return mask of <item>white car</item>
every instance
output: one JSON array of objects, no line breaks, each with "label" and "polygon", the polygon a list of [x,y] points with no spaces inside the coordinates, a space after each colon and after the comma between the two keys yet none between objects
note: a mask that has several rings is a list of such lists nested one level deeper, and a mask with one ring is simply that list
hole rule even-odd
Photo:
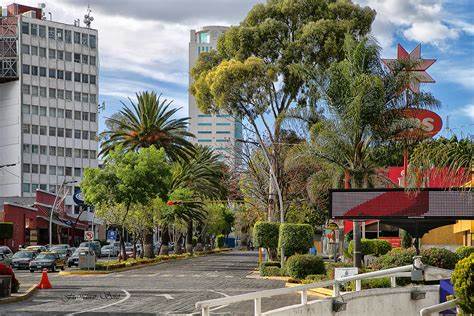
[{"label": "white car", "polygon": [[101,248],[101,256],[104,257],[112,256],[114,257],[118,255],[118,248],[113,245],[106,245]]}]

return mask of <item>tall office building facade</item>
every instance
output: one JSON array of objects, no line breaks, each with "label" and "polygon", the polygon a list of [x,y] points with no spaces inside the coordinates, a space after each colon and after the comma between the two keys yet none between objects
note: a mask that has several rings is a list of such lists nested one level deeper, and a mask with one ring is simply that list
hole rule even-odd
[{"label": "tall office building facade", "polygon": [[85,168],[98,166],[98,86],[99,65],[98,44],[98,31],[87,27],[80,27],[77,21],[74,26],[45,19],[41,8],[37,8],[13,4],[4,9],[0,21],[0,167],[0,197],[15,197],[34,198],[36,190],[56,192],[65,181],[69,192],[65,200],[66,211],[74,213],[72,194],[74,188],[80,181]]},{"label": "tall office building facade", "polygon": [[[240,121],[236,120],[228,113],[210,114],[202,113],[197,106],[195,99],[192,94],[188,92],[190,127],[190,132],[197,136],[192,141],[201,145],[209,146],[213,148],[230,164],[235,166],[240,162],[241,142],[238,141],[242,138],[242,125]],[[218,37],[228,29],[228,27],[222,26],[206,26],[197,31],[195,30],[190,30],[189,57],[189,71],[193,68],[200,54],[216,48]],[[189,83],[191,86],[192,80],[190,75]]]}]

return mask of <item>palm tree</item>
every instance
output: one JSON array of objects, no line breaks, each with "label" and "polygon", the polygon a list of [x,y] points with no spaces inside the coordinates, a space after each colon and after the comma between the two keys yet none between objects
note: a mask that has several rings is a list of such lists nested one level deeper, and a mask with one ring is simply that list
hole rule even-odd
[{"label": "palm tree", "polygon": [[168,156],[171,160],[175,160],[186,157],[192,152],[192,145],[186,138],[195,136],[187,131],[188,122],[189,118],[173,118],[179,110],[179,108],[169,108],[173,101],[168,101],[167,99],[161,100],[161,96],[153,92],[147,92],[136,93],[137,102],[130,100],[129,106],[122,102],[124,107],[119,113],[107,119],[106,123],[108,130],[104,131],[101,136],[104,140],[101,146],[101,150],[100,155],[106,156],[114,148],[121,145],[124,151],[135,150],[153,145],[158,148],[164,148]]},{"label": "palm tree", "polygon": [[169,193],[168,198],[175,204],[171,207],[166,209],[162,216],[163,229],[162,234],[162,248],[160,253],[167,253],[167,244],[169,240],[168,226],[177,221],[185,222],[187,224],[186,247],[188,252],[192,252],[192,248],[193,226],[194,222],[202,222],[205,216],[204,205],[205,200],[214,199],[218,199],[225,195],[226,190],[222,185],[224,165],[221,161],[219,156],[209,147],[197,145],[193,149],[194,155],[186,159],[179,159],[174,165],[172,169],[172,175],[169,187]]}]

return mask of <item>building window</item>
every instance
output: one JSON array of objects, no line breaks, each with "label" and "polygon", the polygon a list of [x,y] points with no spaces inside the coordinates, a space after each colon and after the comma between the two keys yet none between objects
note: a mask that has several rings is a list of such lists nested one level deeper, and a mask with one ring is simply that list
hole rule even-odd
[{"label": "building window", "polygon": [[37,115],[38,115],[39,111],[39,107],[35,105],[33,105],[31,106],[32,110],[32,114]]},{"label": "building window", "polygon": [[38,135],[39,133],[39,126],[37,125],[33,125],[31,126],[32,134]]},{"label": "building window", "polygon": [[[64,99],[64,90],[58,89],[57,91],[57,95],[58,99]],[[64,117],[64,113],[63,111],[63,116],[61,117]]]},{"label": "building window", "polygon": [[64,58],[64,51],[60,50],[57,50],[57,59],[59,60],[63,60]]},{"label": "building window", "polygon": [[230,126],[231,124],[232,123],[227,123],[217,122],[216,125],[219,126]]},{"label": "building window", "polygon": [[31,92],[32,96],[38,96],[39,94],[39,87],[37,86],[32,86],[32,88]]},{"label": "building window", "polygon": [[74,75],[74,81],[77,82],[81,82],[81,74],[77,72],[75,72]]},{"label": "building window", "polygon": [[92,122],[96,122],[96,113],[92,113],[91,111],[90,116],[90,121]]},{"label": "building window", "polygon": [[57,155],[60,157],[64,157],[64,148],[62,147],[57,147]]},{"label": "building window", "polygon": [[31,145],[31,152],[34,154],[38,154],[39,150],[38,145]]},{"label": "building window", "polygon": [[32,173],[37,174],[39,171],[39,165],[37,164],[32,164],[31,167],[31,171]]},{"label": "building window", "polygon": [[42,25],[39,25],[38,30],[39,37],[45,38],[46,36],[46,26]]},{"label": "building window", "polygon": [[96,94],[90,94],[90,99],[89,99],[91,103],[96,103],[97,101],[97,99]]},{"label": "building window", "polygon": [[23,84],[22,87],[22,93],[26,94],[30,94],[30,86],[25,84]]},{"label": "building window", "polygon": [[212,126],[212,123],[203,122],[201,122],[197,124],[199,125],[197,126]]},{"label": "building window", "polygon": [[90,134],[90,140],[97,140],[97,133],[95,131],[91,131]]},{"label": "building window", "polygon": [[89,81],[89,76],[86,74],[82,74],[82,82],[84,83],[88,83]]},{"label": "building window", "polygon": [[30,46],[25,44],[22,44],[21,47],[21,52],[24,54],[30,54]]},{"label": "building window", "polygon": [[45,136],[47,135],[47,127],[45,126],[40,126],[39,129],[40,135]]},{"label": "building window", "polygon": [[89,151],[85,149],[83,149],[82,152],[82,158],[86,159],[89,158]]},{"label": "building window", "polygon": [[217,139],[216,142],[227,142],[230,140],[226,139]]},{"label": "building window", "polygon": [[[74,101],[76,101],[80,102],[81,100],[81,93],[79,92],[74,92]],[[75,117],[75,119],[79,119],[77,118]]]},{"label": "building window", "polygon": [[65,74],[65,80],[67,81],[71,81],[72,79],[72,72],[70,71],[66,71]]},{"label": "building window", "polygon": [[89,132],[87,131],[82,131],[82,139],[87,140],[89,139]]},{"label": "building window", "polygon": [[31,146],[28,144],[23,144],[23,153],[30,153],[31,151]]},{"label": "building window", "polygon": [[60,176],[64,176],[64,167],[62,166],[57,166],[57,175]]},{"label": "building window", "polygon": [[64,128],[57,128],[57,136],[60,137],[64,137]]},{"label": "building window", "polygon": [[65,167],[65,175],[68,176],[72,176],[72,167]]},{"label": "building window", "polygon": [[91,150],[89,151],[90,155],[89,154],[90,159],[96,159],[97,157],[97,152],[95,150]]},{"label": "building window", "polygon": [[38,47],[36,46],[31,46],[31,55],[38,56]]},{"label": "building window", "polygon": [[50,146],[49,149],[49,155],[52,156],[56,156],[56,147],[54,146]]},{"label": "building window", "polygon": [[40,190],[47,191],[47,184],[40,184],[39,186]]},{"label": "building window", "polygon": [[29,26],[31,26],[31,35],[36,36],[38,35],[38,26],[37,24],[33,24],[33,23]]},{"label": "building window", "polygon": [[[82,93],[82,102],[88,103],[89,101],[89,94],[85,93]],[[86,113],[88,112],[83,112]],[[83,115],[84,117],[84,114]]]},{"label": "building window", "polygon": [[62,70],[57,70],[57,79],[64,79],[64,71]]},{"label": "building window", "polygon": [[71,43],[72,39],[72,34],[70,30],[65,30],[64,35],[64,41],[67,43]]},{"label": "building window", "polygon": [[84,33],[82,33],[82,39],[81,44],[85,46],[88,46],[89,38],[88,34]]},{"label": "building window", "polygon": [[56,136],[56,128],[54,127],[49,127],[49,136]]},{"label": "building window", "polygon": [[81,158],[81,150],[79,149],[74,149],[74,157],[77,158]]},{"label": "building window", "polygon": [[47,146],[43,145],[40,145],[40,155],[47,155]]},{"label": "building window", "polygon": [[31,192],[30,191],[30,184],[28,183],[22,183],[22,192],[27,193]]},{"label": "building window", "polygon": [[94,84],[95,86],[96,82],[96,76],[94,75],[90,75],[90,81],[89,79],[90,83],[90,84]]},{"label": "building window", "polygon": [[55,28],[53,27],[48,27],[48,38],[51,39],[55,39]]},{"label": "building window", "polygon": [[22,124],[22,132],[28,134],[30,133],[30,125],[28,124]]},{"label": "building window", "polygon": [[38,66],[31,66],[31,74],[35,76],[38,76],[39,72],[39,70]]},{"label": "building window", "polygon": [[46,58],[46,48],[42,47],[39,47],[39,56],[42,57]]},{"label": "building window", "polygon": [[[74,119],[77,120],[81,120],[81,112],[79,111],[74,111]],[[80,102],[80,98],[79,96],[79,100]]]},{"label": "building window", "polygon": [[89,119],[89,112],[82,112],[82,120],[88,121]]},{"label": "building window", "polygon": [[220,118],[229,118],[232,116],[228,114],[217,114],[216,116]]},{"label": "building window", "polygon": [[46,87],[40,87],[40,96],[43,97],[47,97],[47,92]]},{"label": "building window", "polygon": [[72,110],[65,110],[65,117],[68,119],[72,119]]},{"label": "building window", "polygon": [[51,59],[55,59],[56,57],[56,50],[54,49],[49,49],[48,52],[49,52],[48,57]]},{"label": "building window", "polygon": [[22,73],[25,74],[30,74],[30,65],[24,64],[22,64]]},{"label": "building window", "polygon": [[34,194],[39,188],[39,185],[37,184],[33,184],[35,183],[31,184],[31,189]]},{"label": "building window", "polygon": [[69,101],[72,101],[72,91],[68,90],[66,90],[65,93],[65,99]]},{"label": "building window", "polygon": [[65,148],[65,156],[68,157],[72,157],[72,148]]},{"label": "building window", "polygon": [[56,98],[56,89],[52,88],[49,88],[49,97],[52,98]]},{"label": "building window", "polygon": [[49,174],[52,175],[56,175],[56,166],[50,165],[49,168]]},{"label": "building window", "polygon": [[40,174],[47,174],[47,166],[45,165],[40,165]]},{"label": "building window", "polygon": [[72,53],[70,52],[65,52],[65,60],[70,62],[71,60],[72,62]]},{"label": "building window", "polygon": [[89,44],[90,48],[95,49],[97,46],[97,40],[96,36],[91,34],[90,36],[89,34]]},{"label": "building window", "polygon": [[25,34],[29,34],[29,23],[25,22],[22,22],[21,29],[22,29],[22,33]]},{"label": "building window", "polygon": [[94,56],[90,56],[89,61],[90,61],[90,65],[96,66],[96,57]]},{"label": "building window", "polygon": [[22,104],[22,113],[25,114],[30,114],[30,107],[31,109],[30,105],[26,104]]},{"label": "building window", "polygon": [[49,72],[49,78],[56,78],[56,71],[55,69],[51,69],[50,67]]},{"label": "building window", "polygon": [[230,134],[230,131],[216,131],[216,134]]},{"label": "building window", "polygon": [[81,168],[74,168],[74,176],[77,177],[81,177]]},{"label": "building window", "polygon": [[84,54],[82,56],[82,62],[83,64],[87,64],[90,62],[88,62],[89,60],[89,56]]},{"label": "building window", "polygon": [[26,163],[23,163],[23,172],[28,173],[30,173],[30,164]]},{"label": "building window", "polygon": [[80,44],[80,37],[81,33],[77,32],[74,32],[74,43],[76,44]]},{"label": "building window", "polygon": [[199,43],[208,44],[210,43],[210,36],[208,32],[200,32],[199,35]]},{"label": "building window", "polygon": [[44,67],[40,67],[39,69],[39,73],[41,77],[46,77],[46,68]]},{"label": "building window", "polygon": [[81,139],[81,130],[74,130],[74,138],[77,139]]},{"label": "building window", "polygon": [[208,118],[213,116],[210,114],[199,114],[198,117],[203,118]]},{"label": "building window", "polygon": [[210,134],[213,132],[211,131],[198,131],[198,134]]},{"label": "building window", "polygon": [[49,116],[52,117],[56,117],[56,108],[49,108]]},{"label": "building window", "polygon": [[56,29],[56,34],[57,40],[62,41],[63,41],[63,29],[58,29],[60,28]]},{"label": "building window", "polygon": [[[57,109],[57,117],[60,118],[64,118],[64,109]],[[64,91],[62,90],[58,90],[58,96],[60,91],[64,93]]]},{"label": "building window", "polygon": [[210,139],[198,139],[198,142],[204,143],[205,141],[205,143],[212,142],[212,140]]},{"label": "building window", "polygon": [[74,56],[74,62],[76,63],[80,63],[81,59],[81,55],[77,53],[75,53]]}]

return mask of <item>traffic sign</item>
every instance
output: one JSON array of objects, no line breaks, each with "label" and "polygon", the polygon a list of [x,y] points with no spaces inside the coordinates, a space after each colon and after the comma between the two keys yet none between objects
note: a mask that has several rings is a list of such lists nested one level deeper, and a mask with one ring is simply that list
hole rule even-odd
[{"label": "traffic sign", "polygon": [[107,233],[107,240],[110,241],[116,241],[117,236],[117,232],[114,230],[108,230]]},{"label": "traffic sign", "polygon": [[78,187],[73,194],[73,199],[76,204],[79,205],[84,205],[84,198],[80,189]]},{"label": "traffic sign", "polygon": [[93,241],[94,239],[94,232],[92,231],[85,231],[84,234],[84,240],[89,241]]},{"label": "traffic sign", "polygon": [[356,267],[350,267],[346,268],[335,268],[334,273],[334,279],[337,280],[342,279],[340,278],[356,275],[358,274],[358,268]]}]

